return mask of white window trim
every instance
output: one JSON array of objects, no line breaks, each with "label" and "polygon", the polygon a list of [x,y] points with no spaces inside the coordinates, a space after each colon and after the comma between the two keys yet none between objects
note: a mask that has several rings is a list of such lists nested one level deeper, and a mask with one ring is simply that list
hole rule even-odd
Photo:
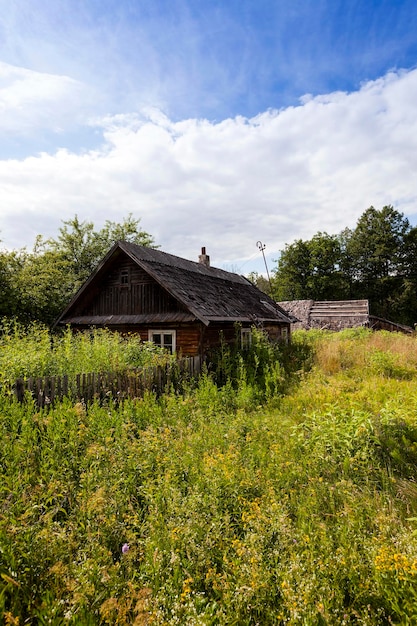
[{"label": "white window trim", "polygon": [[243,349],[247,349],[251,347],[252,343],[252,329],[250,328],[241,328],[241,346]]},{"label": "white window trim", "polygon": [[149,329],[148,332],[148,340],[153,343],[154,343],[153,339],[153,335],[156,334],[168,334],[172,336],[172,353],[174,354],[176,351],[176,330],[166,329]]}]

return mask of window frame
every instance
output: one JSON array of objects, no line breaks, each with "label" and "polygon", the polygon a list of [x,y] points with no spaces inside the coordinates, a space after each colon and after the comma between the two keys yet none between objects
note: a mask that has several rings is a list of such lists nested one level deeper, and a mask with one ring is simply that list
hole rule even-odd
[{"label": "window frame", "polygon": [[252,339],[253,335],[252,332],[252,328],[250,328],[244,327],[246,328],[241,328],[240,339],[241,347],[243,350],[247,350],[251,348],[252,344]]},{"label": "window frame", "polygon": [[128,268],[123,268],[121,269],[120,270],[119,279],[120,285],[124,286],[129,285],[130,281],[130,269]]},{"label": "window frame", "polygon": [[[162,336],[165,335],[170,335],[172,338],[172,349],[171,354],[175,354],[176,350],[176,330],[172,329],[148,329],[148,340],[158,346],[153,339],[153,336],[158,334]],[[167,349],[164,345],[161,345],[162,348]]]}]

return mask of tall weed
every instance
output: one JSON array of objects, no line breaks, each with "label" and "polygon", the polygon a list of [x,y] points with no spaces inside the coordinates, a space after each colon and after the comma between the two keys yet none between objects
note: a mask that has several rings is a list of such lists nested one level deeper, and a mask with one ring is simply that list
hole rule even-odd
[{"label": "tall weed", "polygon": [[[296,349],[308,357],[309,367],[301,370],[302,359],[291,363],[298,384],[287,385],[291,351],[280,354],[275,375],[272,360],[266,364],[235,359],[226,379],[219,386],[209,372],[183,394],[146,395],[144,399],[106,406],[63,403],[44,412],[0,398],[0,610],[6,624],[125,624],[280,625],[333,624],[337,625],[414,624],[417,586],[417,525],[415,469],[417,461],[417,400],[414,377],[393,378],[377,370],[370,356],[376,350],[384,352],[383,338],[360,332],[357,337],[338,335],[295,338]],[[398,341],[389,336],[386,352],[413,371],[413,357],[405,365],[404,346],[414,351],[414,337]],[[329,369],[327,341],[340,358],[342,346],[349,346],[351,365]],[[258,388],[249,367],[260,372]]]},{"label": "tall weed", "polygon": [[0,383],[12,382],[18,378],[40,377],[51,375],[70,375],[85,372],[117,372],[132,367],[161,364],[167,361],[170,357],[151,343],[143,343],[137,335],[133,334],[126,336],[104,329],[98,329],[74,334],[69,327],[60,333],[54,334],[46,327],[36,323],[26,327],[13,321],[3,320],[0,331]]}]

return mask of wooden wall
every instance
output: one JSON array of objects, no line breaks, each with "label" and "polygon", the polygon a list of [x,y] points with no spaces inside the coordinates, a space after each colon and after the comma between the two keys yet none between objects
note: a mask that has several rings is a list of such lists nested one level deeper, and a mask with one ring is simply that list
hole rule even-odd
[{"label": "wooden wall", "polygon": [[225,324],[217,323],[204,328],[202,339],[202,352],[205,353],[210,349],[220,347],[223,340],[226,343],[234,343],[236,336],[235,324]]},{"label": "wooden wall", "polygon": [[143,342],[149,341],[149,330],[176,330],[176,352],[182,356],[198,356],[202,355],[202,324],[198,323],[192,324],[161,324],[153,326],[140,326],[128,325],[112,325],[107,328],[125,334],[131,333],[138,334]]},{"label": "wooden wall", "polygon": [[[155,325],[140,326],[130,325],[109,325],[108,328],[124,334],[129,334],[134,333],[139,335],[141,340],[145,342],[149,340],[149,330],[176,330],[176,351],[178,355],[186,357],[204,356],[210,349],[220,347],[222,341],[229,344],[233,344],[236,339],[236,329],[233,323],[224,324],[218,323],[206,327],[202,323],[194,322],[181,324],[167,323]],[[288,340],[289,336],[289,325],[276,326],[270,325],[264,329],[272,341]],[[287,337],[283,333],[283,328],[287,328]],[[83,327],[79,326],[78,329],[83,331]],[[89,328],[86,325],[84,329]]]},{"label": "wooden wall", "polygon": [[110,272],[104,277],[103,281],[87,293],[77,307],[74,315],[126,315],[175,312],[181,310],[179,303],[162,288],[144,271],[126,257],[119,259]]},{"label": "wooden wall", "polygon": [[291,324],[284,324],[279,326],[275,325],[265,325],[264,330],[268,335],[269,339],[273,342],[280,341],[286,341],[289,339]]}]

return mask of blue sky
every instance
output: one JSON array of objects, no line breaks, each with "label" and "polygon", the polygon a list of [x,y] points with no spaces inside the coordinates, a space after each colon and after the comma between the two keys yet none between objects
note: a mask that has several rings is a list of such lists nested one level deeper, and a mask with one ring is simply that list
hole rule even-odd
[{"label": "blue sky", "polygon": [[5,248],[31,247],[37,233],[54,237],[62,221],[76,215],[100,225],[107,219],[118,221],[132,211],[165,251],[195,259],[204,244],[216,265],[243,272],[262,271],[263,261],[255,242],[264,241],[270,269],[285,243],[312,236],[319,230],[334,233],[354,224],[366,207],[392,204],[416,223],[417,205],[416,161],[417,5],[414,1],[297,0],[0,0],[0,237]]}]

